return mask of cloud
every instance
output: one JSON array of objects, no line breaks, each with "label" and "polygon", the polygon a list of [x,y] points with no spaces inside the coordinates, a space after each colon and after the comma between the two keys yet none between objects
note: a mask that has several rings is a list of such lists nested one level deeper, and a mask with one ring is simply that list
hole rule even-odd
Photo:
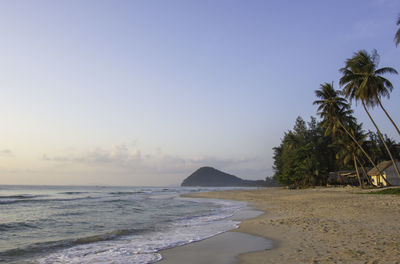
[{"label": "cloud", "polygon": [[141,160],[141,155],[140,151],[130,151],[125,143],[118,145],[114,145],[109,149],[97,148],[81,153],[74,153],[66,155],[60,155],[51,157],[44,153],[41,159],[46,161],[69,162],[74,162],[92,164],[106,164],[127,165],[136,163]]},{"label": "cloud", "polygon": [[208,156],[197,159],[191,159],[189,160],[191,163],[200,165],[203,164],[207,164],[210,166],[221,167],[225,167],[235,165],[243,164],[253,162],[257,160],[258,159],[254,157],[236,158],[227,158],[223,159],[223,158],[210,157],[206,157]]},{"label": "cloud", "polygon": [[[153,174],[157,175],[164,174],[169,174],[186,175],[192,172],[196,169],[203,166],[211,166],[228,172],[239,171],[246,171],[246,168],[252,168],[253,172],[255,166],[259,172],[259,166],[254,164],[262,162],[256,157],[230,158],[222,158],[210,156],[194,157],[183,157],[165,154],[162,151],[158,150],[153,154],[148,153],[142,154],[142,151],[138,149],[131,149],[135,147],[124,144],[117,144],[109,148],[97,148],[82,152],[68,152],[70,154],[50,156],[44,153],[41,160],[45,161],[63,163],[79,164],[97,168],[111,167],[117,170],[123,170],[141,173]],[[257,178],[264,178],[264,174]]]},{"label": "cloud", "polygon": [[2,149],[4,150],[0,150],[0,156],[12,156],[12,154],[13,154],[11,150],[7,149]]}]

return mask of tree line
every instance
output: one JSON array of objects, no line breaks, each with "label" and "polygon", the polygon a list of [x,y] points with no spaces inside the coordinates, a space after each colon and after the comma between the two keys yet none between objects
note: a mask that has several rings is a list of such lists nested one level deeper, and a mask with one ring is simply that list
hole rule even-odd
[{"label": "tree line", "polygon": [[[360,50],[344,62],[344,66],[339,70],[342,76],[339,81],[340,89],[335,89],[333,83],[323,83],[315,92],[316,99],[313,103],[317,108],[317,114],[320,118],[320,122],[313,116],[307,124],[302,118],[298,117],[292,130],[285,133],[279,146],[275,147],[273,156],[274,162],[273,168],[275,172],[274,178],[280,183],[285,185],[304,186],[326,185],[328,173],[332,171],[349,170],[355,170],[360,186],[364,184],[360,177],[359,168],[363,170],[365,176],[367,167],[374,167],[382,174],[377,165],[380,161],[391,160],[399,178],[400,171],[395,161],[400,159],[400,144],[382,132],[375,122],[370,110],[376,107],[380,107],[400,137],[400,130],[382,103],[382,98],[389,98],[394,86],[385,75],[398,75],[397,71],[391,67],[378,68],[380,56],[375,49],[370,53],[364,50]],[[375,128],[376,132],[364,130],[362,124],[358,122],[351,108],[353,102],[360,103]],[[395,35],[395,41],[396,47],[400,42],[400,28]],[[396,23],[400,26],[400,15]]]}]

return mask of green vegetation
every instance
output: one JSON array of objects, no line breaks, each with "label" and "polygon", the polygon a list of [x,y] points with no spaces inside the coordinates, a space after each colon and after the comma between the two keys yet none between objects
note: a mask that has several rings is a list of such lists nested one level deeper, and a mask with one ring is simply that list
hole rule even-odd
[{"label": "green vegetation", "polygon": [[292,131],[285,133],[280,146],[274,148],[274,159],[275,179],[280,183],[285,185],[306,186],[322,185],[326,183],[326,175],[334,165],[334,153],[330,147],[332,138],[323,136],[324,132],[320,125],[317,123],[315,118],[311,118],[311,120],[308,124],[299,116]]},{"label": "green vegetation", "polygon": [[378,191],[368,192],[368,194],[381,194],[396,195],[400,195],[400,188],[389,188],[387,189],[380,190]]},{"label": "green vegetation", "polygon": [[[275,173],[274,178],[280,183],[284,185],[290,185],[300,187],[323,185],[327,184],[327,176],[329,172],[344,170],[355,170],[355,166],[360,167],[364,170],[368,170],[364,167],[373,167],[368,159],[366,158],[361,149],[363,149],[371,159],[374,164],[387,159],[387,154],[384,150],[383,143],[377,140],[378,137],[376,133],[370,131],[366,132],[362,129],[362,124],[357,123],[353,118],[352,124],[347,124],[346,129],[352,136],[347,136],[345,130],[338,127],[332,128],[333,125],[323,119],[318,123],[315,117],[311,117],[311,121],[307,123],[300,117],[298,117],[292,130],[286,131],[279,146],[274,148],[274,167]],[[398,159],[400,158],[400,147],[399,143],[385,135],[385,141],[393,151],[393,155]]]},{"label": "green vegetation", "polygon": [[[366,175],[366,167],[374,167],[382,174],[377,165],[380,161],[391,160],[399,178],[400,172],[396,165],[395,160],[400,158],[400,144],[383,133],[377,125],[371,114],[370,110],[377,106],[381,108],[400,136],[400,130],[383,105],[381,99],[389,97],[393,87],[392,83],[383,76],[389,74],[394,75],[399,73],[393,68],[389,67],[378,68],[379,56],[375,49],[371,54],[364,50],[359,50],[350,58],[345,60],[344,66],[339,70],[342,75],[339,82],[343,90],[335,90],[333,83],[323,83],[315,93],[317,100],[313,101],[317,108],[317,113],[320,118],[319,122],[314,116],[308,124],[300,117],[298,117],[292,130],[285,132],[279,146],[274,148],[274,177],[280,184],[303,187],[327,184],[328,173],[332,171],[349,170],[355,170],[360,187],[364,187],[364,182],[360,176],[359,167]],[[363,131],[362,123],[358,123],[351,107],[352,101],[361,102],[364,110],[377,131]],[[395,35],[396,46],[400,43],[400,28]],[[387,189],[386,192],[400,192],[400,189]],[[367,177],[368,186],[372,184],[368,176]],[[396,24],[400,26],[400,16]],[[389,186],[391,184],[383,178]]]}]

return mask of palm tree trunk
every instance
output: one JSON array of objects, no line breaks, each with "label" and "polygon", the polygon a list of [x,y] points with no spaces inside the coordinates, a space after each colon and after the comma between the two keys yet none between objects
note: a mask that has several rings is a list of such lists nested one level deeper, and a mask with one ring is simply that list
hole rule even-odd
[{"label": "palm tree trunk", "polygon": [[364,187],[359,174],[357,161],[356,160],[356,156],[353,152],[353,159],[356,172],[357,177],[361,188],[363,189]]},{"label": "palm tree trunk", "polygon": [[370,178],[369,177],[363,165],[359,159],[358,159],[356,155],[356,159],[361,166],[363,173],[365,176],[369,184],[369,185],[373,186],[373,185]]},{"label": "palm tree trunk", "polygon": [[388,113],[384,107],[383,106],[378,96],[376,96],[376,98],[379,104],[382,109],[393,125],[397,131],[400,137],[400,131],[399,129]]},{"label": "palm tree trunk", "polygon": [[364,100],[361,100],[365,111],[366,111],[371,121],[377,130],[379,136],[381,140],[384,145],[386,150],[389,155],[394,167],[399,178],[400,178],[400,172],[394,159],[383,137],[377,125],[371,116],[369,112],[366,107]]},{"label": "palm tree trunk", "polygon": [[389,187],[389,185],[391,185],[383,175],[382,171],[380,170],[372,160],[370,156],[368,154],[364,149],[354,137],[346,128],[340,121],[341,120],[337,120],[339,124],[351,138],[357,145],[363,153],[371,163],[378,171],[380,175]]}]

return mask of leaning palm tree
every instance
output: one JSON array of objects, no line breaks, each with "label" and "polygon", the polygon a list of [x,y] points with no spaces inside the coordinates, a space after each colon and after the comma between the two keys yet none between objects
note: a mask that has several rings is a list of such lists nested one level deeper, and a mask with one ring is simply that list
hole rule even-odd
[{"label": "leaning palm tree", "polygon": [[375,49],[372,55],[364,50],[362,50],[354,54],[352,58],[346,60],[345,67],[341,68],[340,71],[343,75],[340,80],[340,84],[343,88],[342,93],[350,100],[360,101],[369,118],[375,127],[391,159],[398,176],[400,179],[400,172],[394,159],[384,140],[381,132],[368,110],[368,107],[373,107],[379,104],[393,124],[400,135],[400,131],[386,110],[382,106],[380,96],[389,97],[390,91],[394,88],[390,81],[389,81],[380,75],[388,73],[397,74],[396,70],[390,67],[386,67],[377,69],[378,61],[378,55]]},{"label": "leaning palm tree", "polygon": [[368,175],[366,170],[364,166],[364,162],[361,160],[360,159],[360,158],[356,156],[356,160],[358,164],[360,164],[362,170],[364,175],[365,175],[369,185],[372,186],[373,186],[373,184],[370,177]]},{"label": "leaning palm tree", "polygon": [[366,50],[362,50],[354,54],[354,56],[346,61],[345,67],[339,70],[344,74],[340,81],[340,85],[344,87],[343,91],[348,99],[352,100],[353,99],[360,100],[365,103],[367,107],[374,107],[378,105],[380,106],[397,131],[400,137],[400,130],[387,111],[382,104],[381,97],[385,97],[390,98],[390,93],[393,89],[392,82],[381,76],[385,74],[399,74],[394,68],[389,67],[385,67],[377,69],[379,62],[379,56],[376,50],[373,51],[371,56]]},{"label": "leaning palm tree", "polygon": [[[364,183],[363,179],[361,179],[359,171],[358,160],[358,156],[362,155],[362,151],[354,141],[349,141],[349,138],[345,137],[338,137],[335,144],[341,145],[340,150],[337,154],[341,159],[344,165],[346,165],[353,162],[357,177],[361,188],[364,188]],[[362,129],[362,124],[354,122],[350,124],[349,130],[352,135],[357,141],[361,145],[364,143],[367,136]],[[366,178],[368,177],[364,172]]]},{"label": "leaning palm tree", "polygon": [[[355,123],[355,119],[352,115],[352,111],[346,99],[339,95],[341,94],[333,88],[333,83],[325,83],[320,85],[320,89],[315,91],[316,96],[320,99],[313,102],[314,105],[318,105],[318,113],[322,119],[321,125],[326,128],[325,135],[332,134],[334,137],[338,132],[343,131],[348,135],[359,148],[366,157],[374,167],[378,170],[381,175],[383,175],[380,169],[376,165],[371,158],[358,141],[350,132],[348,128],[346,128],[347,124],[351,123]],[[390,185],[383,176],[382,177],[385,181],[387,185]]]}]

